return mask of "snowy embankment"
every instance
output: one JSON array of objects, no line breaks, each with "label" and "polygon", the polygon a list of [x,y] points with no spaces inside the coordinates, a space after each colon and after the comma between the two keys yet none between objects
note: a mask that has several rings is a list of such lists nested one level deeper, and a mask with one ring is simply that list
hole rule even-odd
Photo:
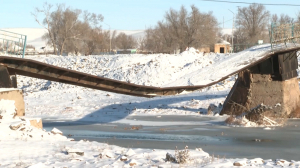
[{"label": "snowy embankment", "polygon": [[[23,122],[21,119],[0,119],[1,124],[0,147],[3,153],[0,157],[0,165],[6,167],[26,167],[30,166],[41,167],[128,167],[132,166],[139,167],[199,167],[203,166],[212,167],[250,166],[255,167],[280,167],[285,166],[300,167],[300,162],[280,160],[246,159],[232,159],[210,156],[200,149],[191,149],[187,155],[182,151],[149,149],[136,149],[124,148],[107,144],[85,141],[75,142],[55,132],[47,132],[25,125],[25,130],[13,130],[8,127],[13,123]],[[49,81],[26,77],[18,76],[18,87],[23,89],[26,107],[26,116],[33,117],[51,118],[57,120],[66,120],[93,121],[99,123],[128,123],[127,116],[134,115],[189,115],[206,116],[208,111],[208,105],[213,104],[220,107],[235,80],[235,76],[210,87],[185,95],[176,96],[158,97],[150,99],[123,95],[90,89]],[[176,55],[167,55],[163,54],[147,55],[84,56],[70,56],[66,57],[52,56],[28,56],[28,58],[54,65],[104,77],[144,85],[158,86],[195,85],[201,84],[203,77],[218,79],[222,73],[228,73],[228,67],[236,61],[243,62],[236,67],[245,66],[248,62],[236,56],[232,57],[225,54],[203,54],[192,50]],[[217,64],[221,64],[225,69],[215,69],[213,73],[203,69],[211,69]],[[167,152],[175,157],[175,162],[165,160]],[[188,156],[187,164],[177,164],[183,156]],[[2,102],[1,107],[12,107],[11,102]],[[218,118],[225,120],[217,115],[219,108],[214,108],[212,114]],[[1,113],[10,113],[11,109],[0,108]],[[130,124],[135,125],[138,121],[130,120]],[[253,54],[248,61],[255,59]],[[181,122],[178,124],[194,124]],[[260,54],[266,50],[262,49]],[[151,122],[152,125],[159,124]]]},{"label": "snowy embankment", "polygon": [[[14,101],[0,100],[0,114],[2,117],[0,127],[1,131],[0,140],[0,145],[2,153],[0,156],[0,167],[26,167],[30,168],[57,167],[144,167],[227,167],[240,166],[263,167],[280,167],[285,166],[300,167],[300,162],[292,161],[290,162],[282,159],[272,160],[264,160],[259,158],[253,159],[230,159],[211,156],[200,148],[189,150],[187,146],[185,150],[168,150],[146,149],[138,149],[124,148],[104,143],[92,142],[85,140],[76,142],[61,135],[60,131],[54,128],[51,132],[35,128],[27,124],[21,118],[13,117],[15,112],[14,107]],[[21,125],[19,128],[13,129],[16,125]]]},{"label": "snowy embankment", "polygon": [[[149,167],[153,164],[169,167],[172,163],[164,161],[166,153],[175,153],[171,150],[128,149],[106,144],[83,140],[76,142],[61,135],[60,131],[54,128],[51,132],[35,128],[26,123],[22,118],[14,117],[15,113],[14,101],[4,100],[0,100],[0,111],[1,121],[0,128],[1,132],[0,137],[0,145],[2,153],[0,156],[0,167],[34,167],[38,168],[45,167],[122,167],[129,167],[133,166],[142,167]],[[200,149],[190,151],[191,159],[189,164],[199,164],[204,161],[209,160],[209,155]]]},{"label": "snowy embankment", "polygon": [[87,57],[83,56],[78,56],[74,58],[74,56],[63,57],[59,56],[51,56],[51,58],[40,57],[40,58],[33,57],[33,59],[46,63],[99,76],[103,77],[132,83],[142,85],[162,87],[173,86],[178,86],[207,85],[237,71],[262,58],[271,50],[270,45],[262,45],[257,47],[253,47],[240,53],[229,55],[209,53],[205,54],[199,52],[192,48],[189,50],[177,55],[162,54],[146,55],[123,55],[105,56],[101,57],[97,56],[91,56]]},{"label": "snowy embankment", "polygon": [[[25,102],[29,102],[26,107],[26,114],[31,116],[44,117],[55,117],[67,119],[96,120],[99,122],[109,120],[112,116],[106,118],[108,110],[116,118],[122,118],[128,114],[151,115],[163,114],[190,115],[200,115],[197,113],[206,113],[207,107],[211,104],[216,104],[223,103],[225,96],[235,81],[235,76],[230,77],[228,80],[219,83],[213,86],[194,93],[182,96],[177,96],[159,97],[152,99],[142,98],[123,95],[79,87],[71,85],[55,82],[21,76],[18,76],[18,87],[25,91]],[[99,76],[122,81],[143,85],[161,87],[185,75],[206,67],[210,67],[216,62],[220,62],[229,55],[211,53],[207,54],[199,53],[195,51],[187,51],[177,55],[160,54],[148,55],[125,55],[103,56],[70,56],[66,57],[56,56],[28,56],[28,58],[54,65]],[[204,93],[199,97],[199,92]],[[186,110],[187,108],[194,110]],[[121,111],[126,114],[121,114]]]}]

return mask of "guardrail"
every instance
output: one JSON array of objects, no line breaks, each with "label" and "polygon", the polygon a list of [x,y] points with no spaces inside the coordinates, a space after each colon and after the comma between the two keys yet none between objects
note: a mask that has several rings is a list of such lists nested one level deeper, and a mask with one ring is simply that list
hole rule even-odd
[{"label": "guardrail", "polygon": [[1,51],[5,54],[17,55],[21,55],[23,59],[25,54],[26,48],[27,36],[25,35],[12,32],[4,30],[0,30],[0,53]]}]

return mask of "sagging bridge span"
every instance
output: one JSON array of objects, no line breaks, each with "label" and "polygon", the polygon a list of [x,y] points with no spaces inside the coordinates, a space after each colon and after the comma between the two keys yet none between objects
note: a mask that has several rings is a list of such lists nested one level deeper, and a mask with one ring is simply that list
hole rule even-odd
[{"label": "sagging bridge span", "polygon": [[[39,62],[34,60],[14,57],[0,56],[0,64],[2,71],[7,71],[9,75],[20,75],[37,78],[53,81],[85,87],[100,90],[135,96],[148,97],[175,95],[180,94],[184,92],[189,92],[204,88],[215,84],[219,82],[224,80],[230,76],[242,71],[250,68],[276,55],[281,54],[288,53],[292,53],[299,50],[300,46],[293,46],[295,47],[283,48],[267,52],[259,59],[242,68],[238,70],[228,74],[217,80],[212,82],[205,85],[190,86],[168,87],[157,87],[138,85],[106,78],[101,77],[80,72]],[[0,78],[3,82],[6,79],[3,75]],[[1,80],[0,82],[0,88],[1,86]]]}]

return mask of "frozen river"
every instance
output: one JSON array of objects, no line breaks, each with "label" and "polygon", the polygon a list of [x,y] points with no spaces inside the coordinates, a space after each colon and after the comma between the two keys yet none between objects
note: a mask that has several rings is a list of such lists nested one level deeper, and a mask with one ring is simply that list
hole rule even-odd
[{"label": "frozen river", "polygon": [[[175,149],[176,146],[181,149],[188,145],[190,149],[201,148],[213,156],[223,158],[253,158],[274,159],[299,160],[300,142],[300,120],[289,120],[286,126],[273,128],[270,131],[262,128],[250,128],[226,126],[223,122],[217,121],[215,117],[179,116],[163,116],[160,118],[153,116],[128,116],[127,121],[158,122],[170,123],[163,126],[130,125],[117,123],[93,123],[74,121],[56,121],[43,119],[44,128],[48,131],[55,127],[61,130],[67,136],[69,135],[76,140],[85,139],[92,141],[105,142],[114,145],[131,148],[169,149]],[[194,123],[191,125],[175,125],[169,124],[179,122]]]}]

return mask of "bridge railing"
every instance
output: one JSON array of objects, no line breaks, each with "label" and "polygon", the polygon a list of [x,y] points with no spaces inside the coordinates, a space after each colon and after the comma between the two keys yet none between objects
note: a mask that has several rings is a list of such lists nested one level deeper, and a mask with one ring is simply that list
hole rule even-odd
[{"label": "bridge railing", "polygon": [[26,48],[27,36],[25,35],[12,32],[4,30],[0,30],[0,53],[5,54],[15,55],[19,55],[22,56],[23,59],[25,54]]},{"label": "bridge railing", "polygon": [[272,23],[270,29],[269,28],[269,33],[270,41],[272,49],[277,47],[276,46],[279,44],[283,44],[287,45],[287,43],[293,43],[295,44],[300,43],[300,24],[298,23],[282,24],[276,23]]}]

